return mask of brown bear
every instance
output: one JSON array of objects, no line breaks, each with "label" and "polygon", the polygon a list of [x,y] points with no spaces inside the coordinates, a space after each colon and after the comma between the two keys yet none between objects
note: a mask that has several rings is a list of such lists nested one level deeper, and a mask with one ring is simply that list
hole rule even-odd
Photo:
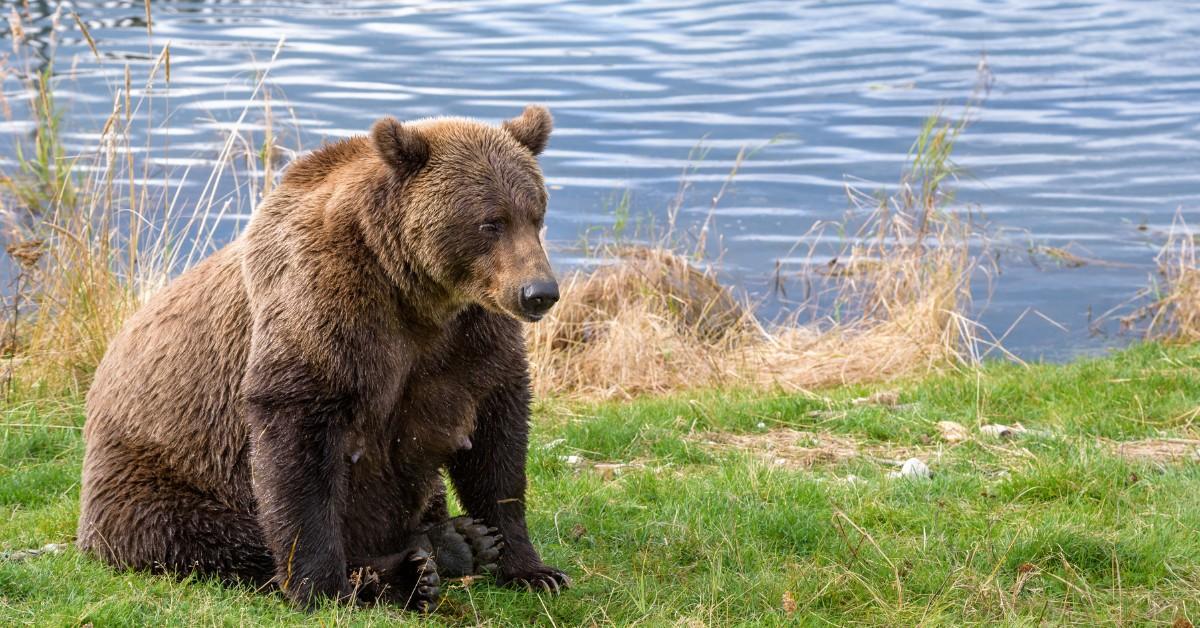
[{"label": "brown bear", "polygon": [[[440,578],[494,570],[500,582],[556,592],[570,583],[563,571],[544,565],[529,538],[525,520],[526,456],[531,392],[521,322],[538,321],[559,298],[541,238],[547,195],[536,157],[546,145],[553,124],[548,110],[534,106],[497,127],[465,119],[430,119],[406,124],[384,117],[368,135],[328,145],[294,162],[239,237],[159,291],[126,323],[100,364],[88,396],[78,547],[118,567],[200,574],[277,586],[301,606],[323,598],[396,601],[426,609],[437,601]],[[469,517],[449,519],[441,471],[446,470]]]}]

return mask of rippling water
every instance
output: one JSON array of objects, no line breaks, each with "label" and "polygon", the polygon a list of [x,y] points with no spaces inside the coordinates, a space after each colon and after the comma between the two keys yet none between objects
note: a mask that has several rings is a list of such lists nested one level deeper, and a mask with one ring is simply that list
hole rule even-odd
[{"label": "rippling water", "polygon": [[[215,154],[213,138],[243,111],[251,84],[282,36],[287,40],[270,74],[288,104],[279,121],[298,125],[304,147],[365,130],[376,116],[462,115],[496,120],[514,115],[529,101],[549,105],[558,127],[542,163],[552,187],[549,239],[571,243],[592,226],[611,224],[617,197],[630,190],[633,214],[664,214],[688,165],[694,169],[681,220],[700,224],[743,147],[755,150],[715,209],[717,231],[724,237],[723,272],[754,295],[767,296],[778,260],[785,270],[802,263],[792,250],[815,220],[840,218],[847,208],[846,183],[870,190],[895,183],[922,120],[940,106],[960,106],[976,84],[981,58],[995,76],[990,95],[956,150],[957,161],[970,175],[958,183],[959,198],[1011,232],[983,319],[998,334],[1030,307],[1057,323],[1030,314],[1007,336],[1006,345],[1024,357],[1058,358],[1123,341],[1089,333],[1088,317],[1126,300],[1147,283],[1158,241],[1179,207],[1193,216],[1200,200],[1200,5],[1191,1],[1096,0],[780,1],[510,2],[229,2],[153,2],[154,50],[170,41],[172,54],[170,158],[159,161],[163,169],[200,168]],[[127,62],[144,74],[154,56],[147,44],[142,1],[75,2],[107,59],[98,65],[76,32],[65,32],[59,58],[74,56],[77,78],[63,84],[75,145],[89,147]],[[1075,268],[1031,262],[1021,252],[1032,241],[1108,262]],[[44,17],[29,28],[35,43],[46,38]],[[197,193],[205,178],[192,175],[181,193]],[[33,2],[34,13],[50,14],[54,6]],[[12,121],[1,128],[15,135],[27,130]],[[697,162],[694,152],[701,143],[708,152]],[[229,236],[245,217],[232,216]]]}]

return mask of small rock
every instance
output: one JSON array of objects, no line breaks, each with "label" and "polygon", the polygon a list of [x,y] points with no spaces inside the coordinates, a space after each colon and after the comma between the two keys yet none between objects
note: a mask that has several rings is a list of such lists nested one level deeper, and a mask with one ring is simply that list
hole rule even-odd
[{"label": "small rock", "polygon": [[960,423],[952,421],[938,421],[937,427],[943,440],[949,443],[958,443],[966,440],[970,437],[967,429]]},{"label": "small rock", "polygon": [[765,430],[767,426],[764,422],[758,422],[756,426],[758,428],[756,429]]},{"label": "small rock", "polygon": [[916,458],[912,458],[904,462],[900,470],[888,474],[888,477],[895,478],[902,478],[914,480],[929,480],[932,476],[932,472],[925,463]]},{"label": "small rock", "polygon": [[582,460],[580,456],[574,455],[569,455],[565,456],[560,456],[558,458],[569,465],[579,465]]}]

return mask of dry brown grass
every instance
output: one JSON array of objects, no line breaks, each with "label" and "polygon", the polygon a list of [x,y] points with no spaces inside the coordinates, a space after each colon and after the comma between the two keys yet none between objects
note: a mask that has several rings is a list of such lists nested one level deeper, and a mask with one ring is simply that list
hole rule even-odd
[{"label": "dry brown grass", "polygon": [[[835,280],[840,282],[838,299],[858,313],[848,320],[825,319],[810,323],[759,324],[751,308],[740,303],[710,270],[697,269],[686,257],[662,248],[621,248],[607,252],[607,264],[590,273],[576,272],[563,279],[561,302],[543,323],[529,327],[527,335],[537,394],[606,398],[726,385],[798,389],[885,379],[944,368],[971,359],[977,326],[963,314],[970,302],[969,283],[974,266],[961,225],[950,222],[935,225],[936,247],[885,237],[853,249],[850,258],[874,260]],[[907,231],[911,225],[904,214],[884,215],[890,231]]]},{"label": "dry brown grass", "polygon": [[591,272],[572,272],[561,281],[561,301],[544,321],[526,329],[536,393],[543,395],[613,396],[681,389],[686,381],[702,385],[734,381],[739,371],[731,361],[739,345],[759,335],[759,329],[748,310],[738,303],[728,289],[717,282],[712,273],[695,268],[687,259],[664,248],[626,247],[605,249],[606,264]]},{"label": "dry brown grass", "polygon": [[[218,156],[197,200],[185,206],[177,192],[190,173],[157,174],[155,164],[164,157],[160,123],[172,114],[155,100],[157,94],[170,91],[170,47],[161,48],[146,75],[135,80],[129,66],[124,67],[124,81],[113,86],[112,107],[93,150],[69,155],[58,136],[60,112],[54,104],[53,93],[58,82],[72,80],[72,75],[51,73],[54,40],[46,50],[27,50],[16,41],[14,54],[4,60],[2,75],[16,79],[29,102],[19,112],[36,122],[35,151],[18,154],[16,167],[2,173],[6,247],[20,272],[6,308],[6,379],[63,391],[85,388],[108,343],[130,313],[173,275],[215,249],[217,229],[229,211],[250,212],[272,179],[273,140],[269,101],[263,100],[262,144],[251,138],[248,107],[220,143]],[[105,63],[81,19],[73,20],[101,65]],[[264,93],[265,71],[253,85],[251,102]],[[60,10],[53,18],[53,33],[66,26]],[[239,179],[239,167],[263,176]],[[51,65],[39,70],[38,59],[49,58]]]},{"label": "dry brown grass", "polygon": [[1177,214],[1166,241],[1156,258],[1159,278],[1147,292],[1151,299],[1150,303],[1137,309],[1130,315],[1122,318],[1122,325],[1127,328],[1142,325],[1147,338],[1166,341],[1189,342],[1200,341],[1200,266],[1197,262],[1196,249],[1196,234],[1188,227],[1181,214]]},{"label": "dry brown grass", "polygon": [[[574,272],[563,280],[561,302],[543,322],[527,329],[536,392],[540,395],[610,398],[719,386],[798,389],[892,378],[950,367],[975,359],[979,326],[966,316],[977,257],[970,252],[971,225],[941,208],[948,199],[941,184],[953,171],[948,157],[961,125],[930,121],[914,149],[913,164],[897,193],[870,208],[850,247],[822,270],[835,292],[831,309],[844,315],[838,320],[828,316],[802,325],[797,318],[775,325],[760,324],[752,310],[718,282],[712,269],[698,266],[666,245],[602,247],[599,252],[603,265],[591,272]],[[852,192],[860,206],[874,201]]]}]

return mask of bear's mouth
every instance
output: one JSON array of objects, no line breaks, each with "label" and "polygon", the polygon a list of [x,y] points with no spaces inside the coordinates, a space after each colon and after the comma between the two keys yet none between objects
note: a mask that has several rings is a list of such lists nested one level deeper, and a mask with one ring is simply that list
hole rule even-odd
[{"label": "bear's mouth", "polygon": [[545,318],[546,313],[542,313],[538,314],[522,312],[520,308],[514,307],[495,299],[490,299],[481,303],[485,308],[494,312],[523,323],[535,323]]},{"label": "bear's mouth", "polygon": [[546,318],[552,308],[548,307],[536,309],[523,307],[519,299],[499,299],[489,294],[489,298],[482,302],[485,307],[497,313],[502,314],[523,323],[536,323]]},{"label": "bear's mouth", "polygon": [[524,312],[519,309],[504,308],[504,312],[509,316],[521,322],[530,324],[539,322],[547,317],[548,312]]},{"label": "bear's mouth", "polygon": [[514,307],[501,303],[495,303],[493,308],[494,310],[520,322],[527,323],[536,323],[546,317],[546,312],[538,313],[524,312],[518,307]]}]

